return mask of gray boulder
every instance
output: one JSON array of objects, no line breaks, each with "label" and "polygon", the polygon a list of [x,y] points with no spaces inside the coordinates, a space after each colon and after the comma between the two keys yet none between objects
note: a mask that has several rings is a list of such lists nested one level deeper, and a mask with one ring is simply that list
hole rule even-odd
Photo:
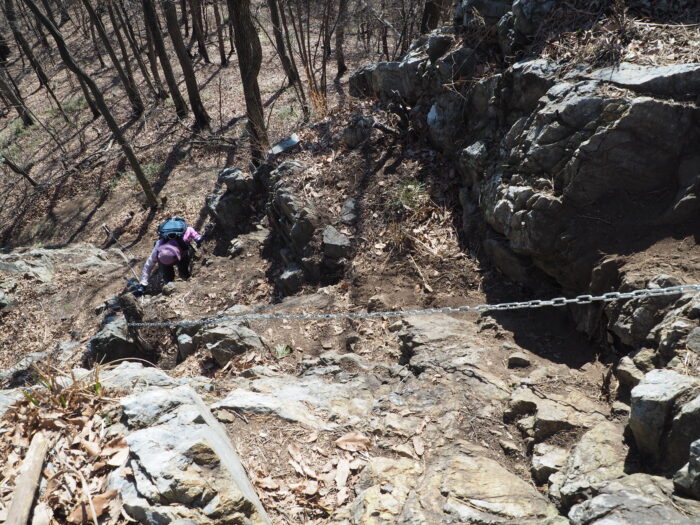
[{"label": "gray boulder", "polygon": [[343,132],[343,141],[348,148],[353,149],[359,146],[370,138],[374,125],[374,118],[359,115],[355,115]]},{"label": "gray boulder", "polygon": [[462,0],[455,3],[455,10],[454,17],[455,25],[463,27],[467,27],[472,19],[475,11],[490,25],[496,24],[501,17],[511,10],[512,0]]},{"label": "gray boulder", "polygon": [[107,488],[117,490],[129,515],[144,523],[166,524],[181,519],[188,519],[198,523],[215,523],[236,522],[267,525],[270,521],[240,460],[225,431],[193,390],[185,386],[172,389],[153,388],[124,398],[122,404],[128,429],[134,430],[125,438],[129,446],[131,477],[127,478],[121,468],[108,477]]},{"label": "gray boulder", "polygon": [[681,403],[677,403],[675,408],[670,430],[667,435],[665,441],[665,452],[663,458],[664,467],[670,471],[674,471],[678,469],[684,464],[689,461],[688,454],[688,449],[692,450],[692,443],[700,438],[700,387],[694,397]]},{"label": "gray boulder", "polygon": [[[655,461],[662,459],[666,452],[663,441],[664,435],[671,422],[674,403],[679,397],[700,387],[700,380],[669,370],[653,370],[645,375],[643,379],[631,392],[631,410],[629,422],[629,426],[638,448],[641,453]],[[680,458],[688,452],[687,444],[685,450],[679,453]],[[676,468],[687,461],[687,455],[685,460],[675,459],[682,462]]]},{"label": "gray boulder", "polygon": [[245,172],[239,168],[227,168],[222,171],[218,177],[218,183],[225,185],[228,191],[235,193],[241,193],[248,194],[254,191],[255,186],[255,182],[251,174]]},{"label": "gray boulder", "polygon": [[265,347],[259,336],[244,323],[240,322],[224,322],[222,323],[203,327],[193,338],[193,344],[197,347],[206,347],[216,361],[221,366],[226,365],[231,358],[248,351],[261,350]]},{"label": "gray boulder", "polygon": [[563,469],[551,477],[550,494],[560,501],[561,507],[568,508],[579,500],[591,497],[598,493],[600,484],[625,476],[624,466],[627,449],[623,441],[623,426],[606,421],[599,424],[584,434],[571,452]]},{"label": "gray boulder", "polygon": [[539,443],[534,446],[531,464],[531,473],[535,482],[539,484],[546,483],[552,474],[559,472],[566,464],[568,456],[568,451],[564,448],[546,443]]}]

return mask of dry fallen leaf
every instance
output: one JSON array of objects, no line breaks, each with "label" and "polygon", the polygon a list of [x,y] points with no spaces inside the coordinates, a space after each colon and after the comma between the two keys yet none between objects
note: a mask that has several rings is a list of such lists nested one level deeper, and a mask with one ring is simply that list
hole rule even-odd
[{"label": "dry fallen leaf", "polygon": [[293,459],[300,464],[303,463],[303,459],[301,455],[301,451],[298,446],[294,443],[292,443],[287,447],[288,452]]},{"label": "dry fallen leaf", "polygon": [[318,438],[319,435],[318,432],[314,431],[311,434],[304,439],[303,440],[304,443],[310,443],[315,442]]},{"label": "dry fallen leaf", "polygon": [[339,489],[345,487],[348,477],[350,473],[350,466],[349,462],[345,459],[341,459],[338,463],[336,472],[335,477],[336,484]]},{"label": "dry fallen leaf", "polygon": [[350,494],[350,490],[346,487],[342,487],[339,491],[337,495],[337,505],[340,506],[347,500]]},{"label": "dry fallen leaf", "polygon": [[[76,505],[70,514],[66,519],[69,523],[79,524],[86,523],[91,521],[91,512],[88,503],[84,501],[82,501]],[[116,489],[109,491],[92,497],[92,501],[97,517],[100,517],[109,506],[117,493]]]},{"label": "dry fallen leaf", "polygon": [[301,492],[306,495],[309,496],[315,495],[318,491],[319,486],[317,480],[306,480],[301,483],[289,485],[292,490],[299,492]]},{"label": "dry fallen leaf", "polygon": [[303,467],[297,462],[293,460],[289,460],[289,463],[299,475],[304,476],[305,476],[305,473]]},{"label": "dry fallen leaf", "polygon": [[354,452],[368,450],[371,442],[368,438],[359,432],[353,431],[343,436],[335,441],[336,446],[344,450]]},{"label": "dry fallen leaf", "polygon": [[129,448],[125,448],[120,450],[111,457],[106,463],[111,466],[118,467],[124,464],[128,458],[129,454]]},{"label": "dry fallen leaf", "polygon": [[88,441],[84,440],[80,440],[80,445],[90,456],[94,457],[100,455],[100,447],[98,443]]},{"label": "dry fallen leaf", "polygon": [[272,479],[272,478],[268,476],[264,478],[257,478],[255,481],[256,485],[267,490],[278,490],[280,486],[278,482]]},{"label": "dry fallen leaf", "polygon": [[392,447],[392,450],[398,453],[399,455],[410,458],[414,458],[413,449],[408,445],[404,443]]}]

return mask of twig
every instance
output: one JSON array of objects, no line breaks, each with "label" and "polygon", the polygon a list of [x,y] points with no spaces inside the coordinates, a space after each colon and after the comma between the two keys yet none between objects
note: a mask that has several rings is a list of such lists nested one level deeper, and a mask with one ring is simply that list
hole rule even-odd
[{"label": "twig", "polygon": [[432,292],[433,290],[428,283],[427,280],[419,267],[414,259],[412,255],[409,255],[409,258],[417,271],[420,277],[422,278],[424,287],[428,292]]},{"label": "twig", "polygon": [[96,511],[94,507],[92,499],[89,492],[89,488],[87,480],[84,476],[79,470],[72,468],[71,470],[78,475],[81,481],[82,487],[84,494],[88,501],[89,507],[91,512],[94,525],[99,525]]}]

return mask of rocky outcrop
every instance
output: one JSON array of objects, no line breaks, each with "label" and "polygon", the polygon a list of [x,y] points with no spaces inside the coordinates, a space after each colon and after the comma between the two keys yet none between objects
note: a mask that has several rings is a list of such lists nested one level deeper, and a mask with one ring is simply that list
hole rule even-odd
[{"label": "rocky outcrop", "polygon": [[220,174],[217,181],[217,189],[206,197],[206,209],[221,231],[229,238],[242,230],[252,212],[251,203],[252,198],[256,191],[256,183],[252,175],[238,168],[226,168]]},{"label": "rocky outcrop", "polygon": [[124,364],[117,368],[105,385],[119,384],[124,389],[123,375],[140,378],[134,387],[136,392],[122,399],[121,404],[124,415],[122,431],[129,446],[129,459],[123,467],[109,475],[106,490],[117,490],[127,515],[142,523],[165,524],[184,518],[201,524],[234,523],[269,524],[269,519],[226,433],[194,390],[182,381],[173,380],[161,371],[144,369],[140,365]]},{"label": "rocky outcrop", "polygon": [[194,336],[191,341],[192,346],[188,351],[193,351],[198,348],[205,348],[220,366],[224,366],[235,356],[250,351],[260,350],[264,348],[264,344],[259,335],[250,328],[246,321],[227,321],[202,327]]},{"label": "rocky outcrop", "polygon": [[126,319],[121,315],[110,314],[105,317],[102,327],[99,332],[90,339],[89,344],[91,356],[97,363],[105,363],[117,360],[130,358],[149,359],[151,355],[144,351],[144,347],[137,341],[136,342],[129,332]]},{"label": "rocky outcrop", "polygon": [[700,500],[700,439],[691,443],[689,454],[689,462],[674,475],[673,481],[676,488],[684,494],[694,498]]}]

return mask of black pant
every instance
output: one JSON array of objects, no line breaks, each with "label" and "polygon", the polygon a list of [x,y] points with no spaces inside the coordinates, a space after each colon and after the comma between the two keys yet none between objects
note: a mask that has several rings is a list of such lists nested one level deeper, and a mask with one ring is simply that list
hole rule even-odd
[{"label": "black pant", "polygon": [[[176,263],[178,268],[179,274],[183,280],[187,280],[191,275],[191,267],[192,259],[191,254],[192,248],[189,246],[182,251],[183,255],[181,259]],[[175,277],[174,265],[166,265],[159,263],[160,270],[163,277],[163,284],[173,281]]]}]

